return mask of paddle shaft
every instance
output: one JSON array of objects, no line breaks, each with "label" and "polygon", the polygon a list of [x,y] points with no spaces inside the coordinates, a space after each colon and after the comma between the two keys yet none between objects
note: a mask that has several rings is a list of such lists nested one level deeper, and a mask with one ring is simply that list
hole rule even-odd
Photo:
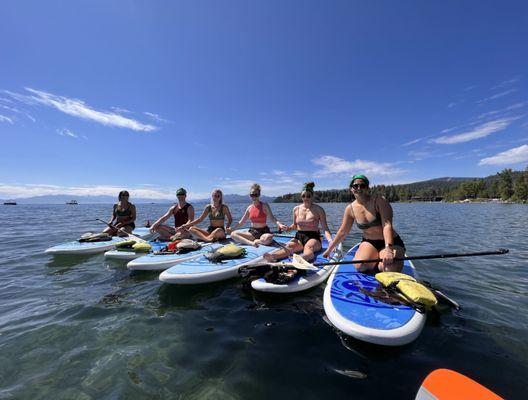
[{"label": "paddle shaft", "polygon": [[123,233],[134,239],[135,239],[141,242],[146,242],[145,240],[128,232],[122,228],[118,228],[115,226],[101,219],[97,218],[95,219],[105,224],[111,228]]},{"label": "paddle shaft", "polygon": [[[485,252],[463,253],[452,253],[442,254],[428,255],[404,257],[394,258],[393,261],[416,260],[432,259],[445,258],[468,257],[475,256],[498,255],[509,253],[509,249],[500,249],[496,251]],[[346,261],[342,261],[323,263],[314,263],[313,266],[339,265],[346,264],[353,264],[368,263],[381,262],[384,260],[380,258],[375,259],[355,260]]]}]

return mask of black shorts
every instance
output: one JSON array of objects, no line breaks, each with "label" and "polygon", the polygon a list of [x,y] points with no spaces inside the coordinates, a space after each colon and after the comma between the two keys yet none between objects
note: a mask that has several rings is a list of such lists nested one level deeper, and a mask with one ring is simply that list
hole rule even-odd
[{"label": "black shorts", "polygon": [[256,239],[260,239],[263,234],[271,233],[270,232],[270,228],[267,226],[263,226],[265,227],[257,228],[252,228],[254,227],[249,228],[248,232]]},{"label": "black shorts", "polygon": [[[361,242],[367,242],[374,246],[378,252],[384,249],[385,247],[385,241],[383,240],[377,240],[367,239],[363,237]],[[393,246],[397,246],[401,247],[405,250],[405,247],[404,243],[400,237],[399,235],[398,235],[393,238]]]},{"label": "black shorts", "polygon": [[225,234],[225,230],[224,226],[216,227],[210,226],[207,228],[207,232],[210,234],[211,233],[216,229],[222,229],[224,232]]},{"label": "black shorts", "polygon": [[305,246],[307,242],[311,239],[315,239],[321,242],[321,238],[320,233],[319,231],[297,231],[295,238],[297,240],[304,246]]}]

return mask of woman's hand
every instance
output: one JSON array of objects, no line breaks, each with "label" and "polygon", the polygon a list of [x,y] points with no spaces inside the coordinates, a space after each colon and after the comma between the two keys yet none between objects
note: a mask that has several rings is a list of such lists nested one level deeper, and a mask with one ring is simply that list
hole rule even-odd
[{"label": "woman's hand", "polygon": [[226,233],[229,234],[231,234],[233,231],[233,229],[229,227],[226,228]]},{"label": "woman's hand", "polygon": [[391,247],[385,247],[380,253],[380,258],[382,258],[384,266],[387,266],[392,264],[395,256],[396,251]]},{"label": "woman's hand", "polygon": [[323,253],[323,257],[329,259],[333,251],[333,250],[329,248]]},{"label": "woman's hand", "polygon": [[281,223],[277,223],[278,227],[280,231],[288,231],[289,229],[289,227]]}]

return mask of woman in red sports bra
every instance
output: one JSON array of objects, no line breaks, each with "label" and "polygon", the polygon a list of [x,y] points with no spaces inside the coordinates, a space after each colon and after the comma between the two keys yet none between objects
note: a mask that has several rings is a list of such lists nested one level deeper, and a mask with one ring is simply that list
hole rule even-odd
[{"label": "woman in red sports bra", "polygon": [[[268,245],[273,241],[273,236],[266,222],[268,217],[275,223],[280,230],[286,230],[288,227],[280,223],[273,214],[269,205],[260,201],[261,187],[255,183],[250,187],[250,196],[252,200],[252,204],[248,207],[240,221],[227,232],[230,233],[233,240],[239,243],[250,245],[257,247],[261,244]],[[249,218],[251,226],[247,232],[240,232],[234,231],[244,225]]]},{"label": "woman in red sports bra", "polygon": [[297,230],[296,237],[286,244],[287,249],[281,249],[264,255],[265,259],[271,262],[274,262],[287,257],[293,253],[303,251],[302,257],[309,262],[315,257],[314,253],[320,250],[322,246],[319,225],[323,230],[326,238],[329,242],[333,239],[329,230],[324,209],[313,202],[315,184],[312,181],[304,185],[301,195],[303,203],[295,207],[293,211],[293,223],[287,230]]},{"label": "woman in red sports bra", "polygon": [[[186,196],[187,192],[183,187],[177,190],[176,194],[178,202],[169,208],[167,212],[156,221],[150,228],[150,232],[159,232],[161,239],[169,239],[176,234],[176,229],[194,219],[195,215],[194,207],[189,203],[186,202]],[[191,236],[188,230],[181,230],[178,235],[182,238],[190,238]],[[174,227],[162,224],[172,216],[174,217]]]}]

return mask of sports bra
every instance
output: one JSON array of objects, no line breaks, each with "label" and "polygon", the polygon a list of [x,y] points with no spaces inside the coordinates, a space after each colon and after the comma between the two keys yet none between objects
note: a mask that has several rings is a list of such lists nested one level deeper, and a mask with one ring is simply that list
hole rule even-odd
[{"label": "sports bra", "polygon": [[124,210],[120,210],[118,207],[118,204],[114,204],[113,209],[113,215],[116,217],[128,217],[132,215],[131,204]]},{"label": "sports bra", "polygon": [[224,205],[222,205],[220,211],[218,211],[216,215],[213,215],[213,209],[211,205],[209,205],[209,218],[211,221],[214,220],[219,220],[224,221],[225,217],[224,212]]},{"label": "sports bra", "polygon": [[376,226],[380,226],[382,225],[381,216],[379,212],[376,212],[375,220],[362,224],[356,221],[357,226],[362,230],[363,230]]},{"label": "sports bra", "polygon": [[249,218],[252,223],[259,223],[263,224],[266,223],[267,215],[264,211],[263,208],[263,204],[264,203],[260,202],[257,206],[253,205],[251,205],[249,212]]}]

